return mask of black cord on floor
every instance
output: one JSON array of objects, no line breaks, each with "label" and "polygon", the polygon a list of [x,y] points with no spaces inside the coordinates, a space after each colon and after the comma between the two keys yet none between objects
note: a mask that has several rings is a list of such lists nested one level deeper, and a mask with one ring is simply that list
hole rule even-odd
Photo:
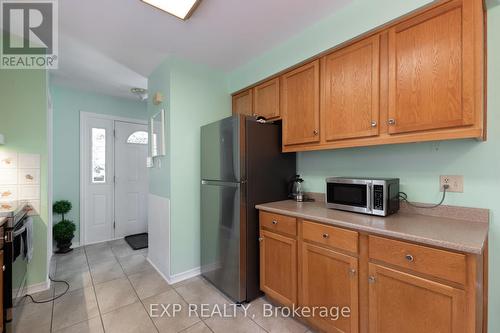
[{"label": "black cord on floor", "polygon": [[399,192],[399,199],[406,202],[408,205],[417,208],[422,208],[429,209],[438,207],[442,205],[444,201],[446,196],[447,190],[449,187],[449,185],[443,185],[443,195],[441,200],[438,204],[425,206],[419,205],[414,204],[409,201],[408,198],[407,194],[404,192]]},{"label": "black cord on floor", "polygon": [[52,298],[52,299],[40,301],[36,301],[32,296],[33,295],[26,294],[24,297],[30,298],[33,303],[38,304],[48,303],[58,299],[59,298],[65,295],[68,291],[70,287],[69,283],[67,281],[61,280],[55,280],[53,279],[49,276],[50,281],[57,283],[62,283],[66,284],[66,290],[61,294]]}]

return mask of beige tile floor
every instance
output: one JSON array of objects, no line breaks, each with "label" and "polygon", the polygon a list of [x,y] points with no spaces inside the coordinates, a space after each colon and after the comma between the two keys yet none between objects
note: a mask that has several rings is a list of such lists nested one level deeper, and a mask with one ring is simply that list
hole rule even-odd
[{"label": "beige tile floor", "polygon": [[[169,286],[146,260],[147,250],[133,251],[122,239],[79,248],[69,254],[55,256],[51,270],[54,277],[68,281],[71,287],[68,293],[55,301],[43,304],[35,304],[26,299],[15,309],[14,333],[21,333],[99,333],[103,332],[118,333],[180,332],[191,333],[247,333],[267,332],[300,333],[309,332],[308,328],[292,318],[277,317],[269,318],[263,316],[262,305],[268,302],[263,297],[251,303],[246,317],[242,310],[238,308],[236,317],[231,318],[190,316],[188,312],[188,304],[208,304],[215,305],[232,304],[229,300],[203,278],[197,277]],[[182,304],[182,311],[174,317],[157,317],[149,315],[150,304]],[[35,299],[41,300],[51,298],[65,290],[65,285],[57,283],[50,290],[34,295]]]}]

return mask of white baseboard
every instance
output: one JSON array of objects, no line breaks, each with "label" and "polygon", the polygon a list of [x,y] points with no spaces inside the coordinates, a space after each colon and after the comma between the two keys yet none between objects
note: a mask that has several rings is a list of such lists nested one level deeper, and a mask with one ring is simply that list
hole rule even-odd
[{"label": "white baseboard", "polygon": [[167,283],[171,285],[180,282],[197,276],[201,274],[200,267],[197,267],[187,271],[172,275],[168,277],[164,275],[152,261],[148,258],[147,259],[147,260],[153,267],[162,277]]},{"label": "white baseboard", "polygon": [[176,274],[170,276],[170,284],[178,283],[179,282],[195,277],[200,275],[201,273],[200,267],[196,267],[187,271]]},{"label": "white baseboard", "polygon": [[51,280],[46,280],[46,281],[39,283],[26,286],[21,294],[22,295],[17,295],[18,291],[19,290],[13,290],[13,297],[20,296],[24,296],[27,294],[35,294],[39,292],[45,291],[49,289],[50,289],[51,284]]},{"label": "white baseboard", "polygon": [[51,281],[50,280],[46,280],[46,281],[40,283],[34,284],[27,286],[27,292],[28,294],[32,294],[44,291],[49,289],[51,285]]}]

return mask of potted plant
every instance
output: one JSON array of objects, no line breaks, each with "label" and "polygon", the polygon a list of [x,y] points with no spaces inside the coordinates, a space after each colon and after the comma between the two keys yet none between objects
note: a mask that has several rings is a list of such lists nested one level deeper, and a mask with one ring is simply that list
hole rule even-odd
[{"label": "potted plant", "polygon": [[73,222],[65,219],[65,215],[72,209],[72,203],[66,200],[62,200],[54,203],[53,206],[53,211],[54,213],[62,215],[62,220],[53,226],[53,234],[54,238],[57,243],[58,251],[55,253],[67,253],[71,251],[72,240],[74,237],[74,233],[76,228]]}]

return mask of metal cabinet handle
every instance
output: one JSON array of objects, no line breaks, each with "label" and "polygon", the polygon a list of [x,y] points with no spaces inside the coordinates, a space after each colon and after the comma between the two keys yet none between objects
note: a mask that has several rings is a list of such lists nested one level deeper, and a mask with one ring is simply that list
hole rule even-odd
[{"label": "metal cabinet handle", "polygon": [[328,239],[329,238],[329,234],[327,233],[325,233],[321,236],[325,239]]},{"label": "metal cabinet handle", "polygon": [[319,133],[319,131],[318,130],[314,130],[313,133],[316,137]]},{"label": "metal cabinet handle", "polygon": [[376,278],[375,276],[371,276],[368,278],[368,282],[371,284],[375,283],[376,282]]},{"label": "metal cabinet handle", "polygon": [[259,237],[258,240],[260,242],[261,242],[265,239],[263,237]]},{"label": "metal cabinet handle", "polygon": [[396,124],[396,120],[394,119],[389,119],[388,122],[389,125],[395,125]]},{"label": "metal cabinet handle", "polygon": [[414,258],[411,254],[407,254],[406,256],[405,254],[405,259],[409,262],[414,262]]},{"label": "metal cabinet handle", "polygon": [[357,270],[355,269],[349,269],[349,275],[351,276],[355,276],[357,272]]},{"label": "metal cabinet handle", "polygon": [[4,271],[5,273],[6,267],[4,264],[2,267],[2,271]]},{"label": "metal cabinet handle", "polygon": [[277,225],[278,223],[278,221],[277,220],[273,220],[272,223],[273,225]]},{"label": "metal cabinet handle", "polygon": [[371,127],[375,128],[376,126],[377,128],[378,123],[377,125],[377,121],[372,121],[371,123]]}]

